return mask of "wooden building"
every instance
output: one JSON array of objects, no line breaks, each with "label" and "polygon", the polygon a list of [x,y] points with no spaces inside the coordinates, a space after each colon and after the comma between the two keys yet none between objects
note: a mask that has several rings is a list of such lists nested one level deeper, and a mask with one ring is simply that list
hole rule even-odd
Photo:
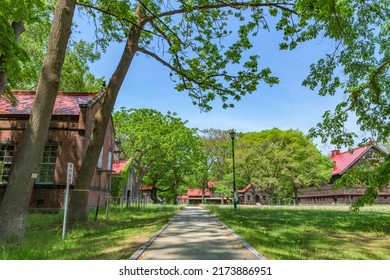
[{"label": "wooden building", "polygon": [[[122,188],[122,193],[120,199],[122,203],[127,205],[141,202],[146,203],[156,203],[156,202],[160,203],[163,201],[156,195],[156,189],[152,186],[142,186],[138,188],[136,187],[135,176],[135,171],[132,164],[131,164],[129,159],[120,159],[114,161],[113,166],[113,176],[125,176],[126,180]],[[127,174],[122,173],[125,171]],[[127,170],[124,168],[128,167]]]},{"label": "wooden building", "polygon": [[250,184],[248,185],[242,189],[238,190],[239,195],[239,199],[238,203],[240,204],[247,205],[266,205],[270,204],[269,194],[258,187],[254,186]]},{"label": "wooden building", "polygon": [[[333,189],[333,183],[340,178],[350,169],[366,160],[382,161],[387,153],[375,145],[367,145],[369,146],[359,147],[351,151],[340,152],[340,150],[336,150],[332,151],[330,159],[332,160],[333,164],[332,176],[330,182],[320,188],[313,187],[300,189],[298,192],[298,200],[300,204],[350,204],[355,202],[359,197],[363,195],[366,189],[364,186],[356,186],[346,189]],[[381,204],[390,204],[390,186],[379,191],[378,196],[374,201],[374,203]]]},{"label": "wooden building", "polygon": [[[63,207],[64,199],[64,191],[66,184],[67,163],[71,161],[74,165],[74,178],[76,178],[83,158],[85,154],[94,125],[93,119],[100,105],[104,95],[103,91],[98,93],[86,92],[59,92],[55,104],[49,131],[43,155],[34,187],[29,207],[34,208],[58,209]],[[15,107],[3,100],[0,100],[0,181],[0,200],[7,186],[8,177],[12,169],[12,165],[18,150],[29,116],[35,96],[35,91],[19,91],[14,93],[18,103]],[[103,205],[109,197],[110,179],[113,159],[117,151],[115,140],[115,133],[112,121],[110,121],[107,128],[101,154],[90,186],[88,206],[95,207],[98,203]]]}]

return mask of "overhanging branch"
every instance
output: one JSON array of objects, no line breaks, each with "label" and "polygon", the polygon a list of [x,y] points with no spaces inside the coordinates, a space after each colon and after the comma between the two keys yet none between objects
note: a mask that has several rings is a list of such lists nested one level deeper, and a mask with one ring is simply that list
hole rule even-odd
[{"label": "overhanging branch", "polygon": [[119,20],[136,27],[139,29],[151,34],[152,34],[156,36],[160,36],[152,31],[145,29],[139,24],[137,23],[133,20],[126,18],[122,16],[117,15],[111,12],[107,9],[103,9],[95,6],[89,5],[90,4],[76,2],[77,5],[80,6],[94,10],[95,10],[103,14],[105,14],[113,17],[118,19]]},{"label": "overhanging branch", "polygon": [[[233,3],[218,1],[218,3],[206,5],[200,5],[191,7],[191,11],[198,11],[215,9],[230,8],[248,8],[269,7],[273,7],[293,14],[297,13],[292,9],[288,7],[294,7],[294,3],[270,3],[266,2],[262,3],[242,2],[237,2]],[[154,16],[144,18],[148,21],[158,18],[157,17],[161,18],[162,17],[171,16],[188,12],[188,9],[183,8],[179,9],[163,12]]]}]

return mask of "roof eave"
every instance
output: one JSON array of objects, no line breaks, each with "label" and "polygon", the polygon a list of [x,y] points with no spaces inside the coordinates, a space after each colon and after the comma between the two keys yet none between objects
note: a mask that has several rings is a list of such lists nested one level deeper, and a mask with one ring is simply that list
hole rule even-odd
[{"label": "roof eave", "polygon": [[[107,92],[106,88],[102,88],[100,92],[96,94],[93,98],[89,100],[87,104],[85,104],[88,108],[93,107],[96,103],[100,101]],[[80,105],[82,105],[81,103]]]}]

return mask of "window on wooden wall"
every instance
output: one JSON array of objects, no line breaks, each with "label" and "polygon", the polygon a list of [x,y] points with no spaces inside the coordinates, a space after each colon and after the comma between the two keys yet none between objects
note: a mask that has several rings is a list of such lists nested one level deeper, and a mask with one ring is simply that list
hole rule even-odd
[{"label": "window on wooden wall", "polygon": [[11,166],[13,158],[14,150],[14,145],[8,144],[0,144],[0,183],[3,182],[7,182],[10,174]]},{"label": "window on wooden wall", "polygon": [[48,145],[44,147],[44,152],[41,164],[40,163],[40,168],[39,175],[37,179],[38,184],[39,183],[53,183],[54,181],[54,173],[56,165],[57,151],[57,146],[55,145]]}]

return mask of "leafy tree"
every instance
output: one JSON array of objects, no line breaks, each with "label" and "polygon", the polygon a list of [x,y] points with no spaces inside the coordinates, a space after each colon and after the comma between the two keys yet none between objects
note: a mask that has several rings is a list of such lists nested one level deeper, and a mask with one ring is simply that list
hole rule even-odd
[{"label": "leafy tree", "polygon": [[295,198],[295,203],[298,203],[297,198],[297,190],[304,187],[319,186],[330,179],[331,173],[331,164],[329,160],[321,154],[315,146],[302,132],[295,130],[288,130],[284,131],[274,128],[274,129],[244,134],[237,140],[236,167],[237,175],[253,185],[264,189],[269,192],[274,201],[287,196]]},{"label": "leafy tree", "polygon": [[223,198],[230,199],[233,197],[232,180],[232,178],[228,178],[231,180],[223,180],[217,184],[213,186],[213,192],[221,195]]},{"label": "leafy tree", "polygon": [[390,138],[389,136],[386,140],[381,143],[381,145],[386,151],[386,152],[390,154]]},{"label": "leafy tree", "polygon": [[[179,1],[175,2],[158,0],[157,1],[141,0],[134,4],[126,1],[84,1],[79,3],[98,23],[98,41],[104,49],[112,39],[125,43],[124,51],[116,69],[110,79],[107,88],[107,93],[100,108],[95,117],[95,124],[87,151],[76,180],[75,188],[87,190],[102,146],[104,134],[121,85],[136,53],[147,55],[171,70],[171,78],[176,84],[176,90],[187,92],[193,103],[206,110],[211,110],[210,102],[219,97],[225,108],[232,107],[234,101],[239,101],[244,95],[254,92],[260,82],[272,85],[278,83],[278,79],[271,75],[271,71],[268,67],[260,68],[258,55],[244,52],[252,47],[251,40],[255,38],[261,29],[270,30],[266,17],[279,17],[276,29],[284,31],[284,44],[293,48],[296,44],[290,35],[290,30],[294,25],[293,3],[273,1],[246,1],[242,2],[232,1]],[[69,214],[71,221],[82,221],[87,219],[86,207],[88,199],[87,192],[77,192],[72,195]],[[227,40],[230,34],[238,37],[236,41]],[[240,68],[235,72],[233,66]]]},{"label": "leafy tree", "polygon": [[196,130],[186,127],[184,122],[174,114],[169,112],[165,115],[153,109],[141,109],[137,110],[133,109],[127,110],[121,107],[121,110],[114,113],[113,117],[117,133],[121,140],[123,150],[130,158],[134,166],[136,173],[136,187],[141,187],[145,182],[152,185],[165,197],[170,201],[175,201],[181,187],[186,184],[188,177],[196,172],[199,162],[203,162],[203,150],[202,144],[196,134]]},{"label": "leafy tree", "polygon": [[[64,91],[99,91],[103,82],[103,78],[97,78],[89,72],[89,63],[96,61],[100,58],[100,53],[95,51],[94,43],[88,43],[83,40],[78,41],[70,40],[67,47],[67,51],[61,77],[59,90]],[[49,20],[42,22],[37,22],[26,25],[26,30],[20,38],[20,44],[22,48],[28,50],[28,54],[29,59],[23,63],[24,67],[22,68],[15,87],[18,89],[35,89],[39,76],[44,55],[47,44],[50,27]]]},{"label": "leafy tree", "polygon": [[208,186],[208,181],[220,181],[223,179],[226,172],[226,168],[228,168],[228,164],[227,157],[231,156],[230,139],[228,132],[226,131],[211,128],[200,131],[201,138],[204,146],[205,157],[203,166],[202,179],[202,201],[205,202],[205,191]]},{"label": "leafy tree", "polygon": [[[51,19],[54,8],[54,1],[50,0],[43,0],[37,1],[23,0],[16,3],[9,1],[5,1],[2,5],[0,14],[1,28],[1,34],[9,36],[0,47],[0,95],[4,92],[4,97],[16,102],[12,97],[11,90],[18,89],[36,89],[40,73],[45,52],[47,47],[51,24]],[[89,71],[88,63],[96,61],[100,57],[100,53],[95,51],[93,43],[87,43],[83,40],[77,41],[72,40],[67,48],[67,52],[60,83],[60,90],[67,91],[95,91],[99,90],[102,83],[102,79],[96,79]]]},{"label": "leafy tree", "polygon": [[298,1],[296,7],[300,21],[299,25],[307,26],[305,31],[301,33],[299,39],[304,40],[315,38],[320,34],[334,42],[334,46],[325,57],[321,58],[316,64],[312,64],[309,77],[302,83],[312,89],[318,89],[320,96],[333,95],[339,92],[344,95],[343,102],[337,105],[334,112],[328,111],[323,115],[324,121],[311,131],[312,135],[319,136],[325,141],[329,140],[333,144],[340,146],[345,145],[353,147],[358,137],[356,133],[347,130],[347,122],[351,115],[356,115],[358,124],[362,133],[367,136],[361,139],[361,144],[367,143],[370,138],[380,141],[385,140],[390,134],[390,94],[389,71],[390,63],[388,42],[390,38],[390,28],[388,21],[390,10],[388,1],[311,1]]},{"label": "leafy tree", "polygon": [[208,171],[210,179],[218,181],[223,179],[224,174],[226,174],[227,168],[229,168],[227,159],[231,157],[231,142],[230,137],[228,131],[221,130],[217,129],[206,129],[200,131],[202,139],[204,144],[207,157],[207,161],[209,166]]},{"label": "leafy tree", "polygon": [[28,57],[26,52],[20,45],[18,41],[25,29],[25,25],[35,21],[40,22],[43,15],[42,11],[44,6],[44,1],[39,0],[35,1],[29,0],[14,1],[6,0],[2,2],[0,9],[0,34],[2,34],[2,39],[0,45],[0,98],[3,94],[10,95],[10,91],[17,79],[9,79],[9,77],[20,77],[21,63],[27,61]]},{"label": "leafy tree", "polygon": [[159,177],[160,181],[154,181],[156,189],[166,200],[165,201],[176,204],[178,195],[186,192],[189,186],[194,187],[201,184],[200,180],[204,166],[205,158],[202,143],[196,134],[195,130],[187,128],[183,126],[176,131],[177,137],[179,137],[174,143],[170,143],[171,147],[168,154],[159,162],[155,169],[152,169],[150,173],[154,178]]}]

